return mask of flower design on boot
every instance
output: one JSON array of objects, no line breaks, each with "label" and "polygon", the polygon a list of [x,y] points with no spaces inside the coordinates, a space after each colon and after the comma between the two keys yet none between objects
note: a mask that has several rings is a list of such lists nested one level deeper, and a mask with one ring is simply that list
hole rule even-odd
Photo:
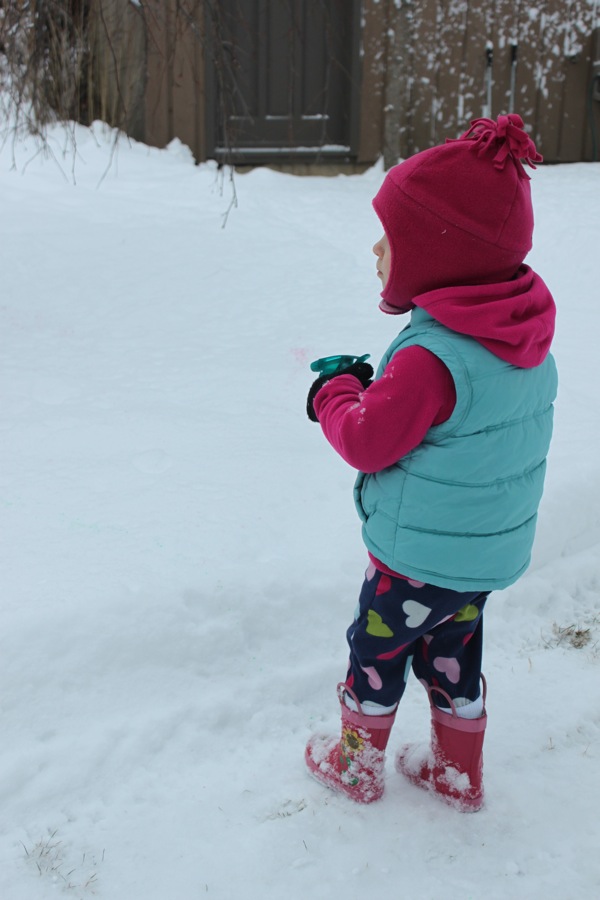
[{"label": "flower design on boot", "polygon": [[[394,712],[385,716],[365,716],[360,703],[346,684],[338,687],[342,712],[342,722],[341,737],[313,735],[307,744],[305,758],[310,774],[327,787],[344,793],[357,802],[368,803],[381,798],[384,786],[385,749],[395,716]],[[347,692],[357,705],[358,713],[351,710],[343,700]]]},{"label": "flower design on boot", "polygon": [[339,757],[341,774],[347,773],[347,783],[352,786],[356,786],[360,780],[356,777],[353,777],[349,771],[353,763],[353,756],[361,752],[365,744],[364,738],[357,731],[343,726],[340,744],[340,753]]},{"label": "flower design on boot", "polygon": [[341,743],[343,751],[350,755],[354,753],[358,753],[362,751],[365,742],[356,729],[343,728]]}]

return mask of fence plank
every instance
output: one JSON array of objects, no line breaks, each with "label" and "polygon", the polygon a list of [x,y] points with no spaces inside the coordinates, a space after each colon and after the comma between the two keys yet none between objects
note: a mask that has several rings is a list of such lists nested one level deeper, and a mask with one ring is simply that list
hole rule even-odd
[{"label": "fence plank", "polygon": [[386,7],[385,26],[386,37],[384,66],[385,76],[383,132],[383,150],[385,167],[390,168],[412,152],[411,124],[412,96],[412,78],[409,65],[409,59],[412,46],[411,33],[413,11],[410,3],[402,3],[399,9],[393,4],[393,0],[388,0]]},{"label": "fence plank", "polygon": [[152,146],[164,146],[169,143],[173,135],[169,111],[171,100],[169,65],[169,42],[167,18],[169,0],[146,0],[145,11],[147,35],[147,86],[145,98],[146,141]]},{"label": "fence plank", "polygon": [[590,39],[590,57],[586,93],[586,114],[583,159],[594,161],[600,161],[600,68],[594,68],[594,62],[600,67],[600,18],[593,22],[594,29]]},{"label": "fence plank", "polygon": [[407,57],[411,104],[407,117],[407,148],[410,153],[419,152],[435,143],[435,118],[437,107],[436,84],[439,62],[438,58],[437,33],[438,0],[424,0],[418,4],[412,4],[412,15],[409,21],[411,46]]},{"label": "fence plank", "polygon": [[436,115],[432,137],[435,143],[439,143],[448,137],[456,137],[465,130],[468,123],[465,119],[465,95],[469,90],[466,68],[467,40],[467,26],[469,7],[467,0],[446,0],[439,4],[437,19],[436,40],[438,51],[437,56],[436,89]]},{"label": "fence plank", "polygon": [[505,115],[511,112],[521,113],[516,94],[520,56],[524,51],[524,47],[519,45],[520,20],[523,13],[524,3],[520,0],[498,0],[496,5],[492,39],[493,43],[493,77],[492,100],[492,116]]},{"label": "fence plank", "polygon": [[177,3],[173,10],[172,28],[173,54],[171,59],[172,71],[171,85],[172,95],[172,136],[176,136],[189,147],[197,158],[203,158],[204,140],[204,100],[201,88],[204,57],[202,45],[204,37],[202,0],[187,0],[187,4]]},{"label": "fence plank", "polygon": [[387,50],[387,10],[385,4],[371,0],[364,0],[362,38],[363,51],[359,117],[360,125],[358,152],[358,162],[375,160],[382,152],[383,144],[383,131],[385,96],[385,74]]},{"label": "fence plank", "polygon": [[91,118],[100,118],[112,125],[122,128],[134,137],[141,140],[145,132],[144,112],[145,74],[145,28],[143,16],[140,9],[121,0],[93,0],[89,10],[89,37],[91,64],[91,96],[89,102],[89,113]]},{"label": "fence plank", "polygon": [[565,40],[567,23],[565,6],[571,6],[571,0],[567,0],[567,4],[558,0],[547,0],[543,16],[541,44],[544,50],[539,74],[536,113],[536,130],[538,137],[539,150],[548,159],[555,160],[559,158],[559,149],[565,113],[563,98],[566,75],[565,66]]},{"label": "fence plank", "polygon": [[588,118],[589,92],[591,77],[590,67],[595,53],[595,38],[592,6],[585,0],[571,0],[565,25],[564,46],[564,81],[562,99],[561,129],[556,150],[556,161],[569,161],[585,158],[586,133],[589,126]]},{"label": "fence plank", "polygon": [[466,112],[466,118],[470,119],[482,117],[488,114],[488,90],[493,74],[493,59],[489,59],[487,54],[488,44],[492,42],[492,35],[490,21],[490,12],[491,2],[477,4],[477,0],[470,0],[466,25],[466,46],[464,70],[465,96],[468,101]]}]

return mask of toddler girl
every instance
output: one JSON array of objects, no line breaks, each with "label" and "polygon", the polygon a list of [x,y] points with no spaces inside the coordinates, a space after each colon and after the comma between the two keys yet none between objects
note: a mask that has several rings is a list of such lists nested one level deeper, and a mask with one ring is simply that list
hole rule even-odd
[{"label": "toddler girl", "polygon": [[366,804],[383,795],[384,750],[411,669],[427,690],[431,706],[432,742],[426,755],[410,744],[399,752],[395,765],[406,777],[462,810],[478,810],[483,803],[482,748],[486,724],[485,683],[481,671],[483,609],[490,592],[513,584],[529,565],[550,440],[558,376],[549,350],[554,331],[555,305],[546,284],[523,261],[531,248],[533,223],[529,178],[522,164],[542,161],[519,116],[513,114],[493,120],[478,118],[460,138],[422,152],[390,170],[373,202],[385,233],[374,249],[383,289],[380,309],[391,315],[410,312],[410,323],[395,337],[380,363],[374,382],[372,368],[362,360],[314,382],[308,397],[308,413],[340,456],[359,472],[354,496],[370,560],[354,620],[347,633],[351,659],[346,680],[338,688],[342,717],[342,738],[313,736],[306,747],[306,762],[311,773],[324,784]]}]

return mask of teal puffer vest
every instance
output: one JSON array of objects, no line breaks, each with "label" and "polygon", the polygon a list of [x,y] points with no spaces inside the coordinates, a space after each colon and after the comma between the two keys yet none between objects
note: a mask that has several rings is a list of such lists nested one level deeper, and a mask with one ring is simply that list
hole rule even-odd
[{"label": "teal puffer vest", "polygon": [[535,369],[520,369],[498,358],[473,339],[447,329],[418,307],[413,311],[410,325],[400,333],[384,355],[376,377],[380,377],[390,359],[399,349],[417,344],[431,351],[444,362],[454,378],[457,400],[452,416],[443,424],[430,428],[421,444],[392,466],[373,474],[359,473],[355,488],[355,503],[363,524],[363,537],[368,550],[389,568],[410,578],[461,591],[502,589],[516,581],[529,565],[553,424],[553,404],[557,388],[556,366],[551,354]]}]

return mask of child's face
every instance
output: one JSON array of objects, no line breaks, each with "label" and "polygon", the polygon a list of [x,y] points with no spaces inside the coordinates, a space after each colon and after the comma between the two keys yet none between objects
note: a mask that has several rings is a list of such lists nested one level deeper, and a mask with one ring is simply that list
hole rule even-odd
[{"label": "child's face", "polygon": [[385,288],[389,276],[391,265],[391,250],[387,236],[384,234],[380,240],[373,246],[373,251],[377,258],[377,273],[382,283],[382,288]]}]

